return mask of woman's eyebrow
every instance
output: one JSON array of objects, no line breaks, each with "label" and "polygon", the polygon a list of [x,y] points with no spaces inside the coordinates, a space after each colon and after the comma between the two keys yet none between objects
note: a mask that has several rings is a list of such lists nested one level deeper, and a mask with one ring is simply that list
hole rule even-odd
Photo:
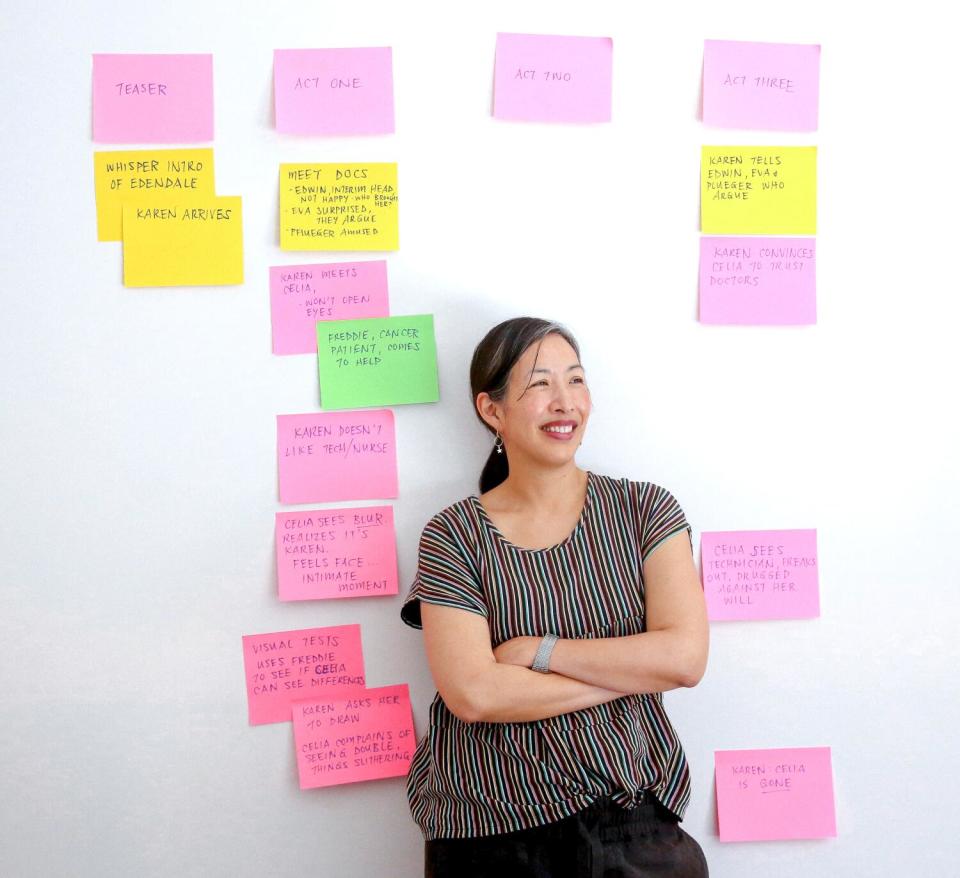
[{"label": "woman's eyebrow", "polygon": [[[543,367],[532,369],[532,373],[550,373],[552,370]],[[575,369],[583,369],[581,364],[577,363],[568,367],[566,371],[568,372]]]}]

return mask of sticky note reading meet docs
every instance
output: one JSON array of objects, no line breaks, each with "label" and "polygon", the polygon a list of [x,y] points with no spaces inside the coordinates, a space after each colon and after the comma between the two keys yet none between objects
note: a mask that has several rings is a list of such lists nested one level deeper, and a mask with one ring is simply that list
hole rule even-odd
[{"label": "sticky note reading meet docs", "polygon": [[818,119],[820,45],[812,45],[706,40],[704,44],[703,69],[703,122],[718,127],[797,131],[813,131],[817,129]]},{"label": "sticky note reading meet docs", "polygon": [[709,324],[771,325],[816,324],[815,238],[729,237],[702,236],[700,240],[699,321]]},{"label": "sticky note reading meet docs", "polygon": [[270,267],[270,286],[273,339],[273,354],[316,353],[317,334],[316,325],[318,321],[389,316],[389,309],[386,260],[357,262],[276,266]]},{"label": "sticky note reading meet docs", "polygon": [[715,761],[719,838],[723,842],[829,838],[837,836],[830,747],[777,749],[715,751]]},{"label": "sticky note reading meet docs", "polygon": [[397,163],[342,164],[324,163],[320,164],[280,164],[280,247],[285,250],[382,251],[396,250],[399,246],[398,217]]},{"label": "sticky note reading meet docs", "polygon": [[98,235],[98,241],[118,241],[122,239],[122,207],[125,203],[138,204],[149,198],[154,204],[165,204],[199,196],[215,196],[213,149],[180,149],[113,151],[98,151],[94,153],[94,171]]},{"label": "sticky note reading meet docs", "polygon": [[284,601],[390,595],[398,593],[397,562],[393,510],[390,505],[352,508],[320,509],[276,513],[276,555],[280,601]]},{"label": "sticky note reading meet docs", "polygon": [[435,402],[439,399],[436,350],[432,314],[369,319],[321,322],[316,325],[319,376],[322,407],[327,410]]},{"label": "sticky note reading meet docs", "polygon": [[314,135],[367,135],[394,133],[394,109],[391,47],[376,48],[300,49],[274,50],[274,95],[277,132]]},{"label": "sticky note reading meet docs", "polygon": [[93,140],[105,143],[191,143],[212,141],[214,136],[212,54],[93,54]]},{"label": "sticky note reading meet docs", "polygon": [[234,285],[243,283],[243,253],[241,207],[241,197],[210,197],[164,205],[146,202],[141,205],[124,205],[123,210],[123,251],[124,285],[132,287]]},{"label": "sticky note reading meet docs", "polygon": [[293,706],[294,735],[300,788],[307,789],[407,775],[416,744],[408,687],[402,684],[368,689],[361,693],[301,702]]},{"label": "sticky note reading meet docs", "polygon": [[816,233],[816,147],[724,146],[703,146],[701,164],[701,229],[706,234],[757,234],[812,235]]},{"label": "sticky note reading meet docs", "polygon": [[365,682],[360,625],[347,625],[242,636],[243,652],[248,698],[248,715],[250,725],[288,721],[292,719],[291,706],[295,701],[364,689]]},{"label": "sticky note reading meet docs", "polygon": [[701,535],[701,563],[704,590],[709,618],[714,621],[729,620],[794,619],[819,617],[820,611],[816,529],[801,530],[705,532]]},{"label": "sticky note reading meet docs", "polygon": [[495,118],[507,120],[572,123],[610,122],[611,116],[612,68],[612,42],[611,38],[498,33],[496,47],[493,114]]},{"label": "sticky note reading meet docs", "polygon": [[281,503],[295,504],[363,499],[388,499],[397,497],[397,461],[393,412],[388,409],[357,412],[331,412],[277,416],[279,487]]}]

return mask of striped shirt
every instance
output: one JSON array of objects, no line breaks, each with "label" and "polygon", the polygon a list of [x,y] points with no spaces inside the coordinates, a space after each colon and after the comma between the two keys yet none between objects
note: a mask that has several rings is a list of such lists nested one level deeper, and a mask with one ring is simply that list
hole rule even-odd
[{"label": "striped shirt", "polygon": [[[681,819],[689,799],[689,774],[683,750],[664,709],[661,693],[628,695],[607,703],[543,720],[514,723],[465,723],[451,714],[438,693],[430,708],[429,730],[417,747],[406,782],[412,815],[427,838],[485,836],[551,823],[576,813],[604,795],[625,808],[633,807],[637,790],[648,789]],[[668,537],[690,528],[679,505],[668,491],[650,483],[616,479],[588,472],[586,498],[577,526],[563,542],[537,551],[514,546],[496,529],[476,495],[454,504],[433,517],[422,532],[417,575],[400,614],[407,624],[420,628],[420,601],[471,611],[487,618],[493,646],[518,635],[539,636],[552,632],[563,638],[593,638],[631,635],[645,631],[643,560]]]}]

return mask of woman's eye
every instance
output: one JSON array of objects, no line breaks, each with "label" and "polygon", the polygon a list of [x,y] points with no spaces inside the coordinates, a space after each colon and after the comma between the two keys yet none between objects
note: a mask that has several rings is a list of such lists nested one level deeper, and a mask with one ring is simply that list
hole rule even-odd
[{"label": "woman's eye", "polygon": [[581,384],[585,383],[585,379],[582,377],[578,376],[571,379],[573,383],[577,383]]}]

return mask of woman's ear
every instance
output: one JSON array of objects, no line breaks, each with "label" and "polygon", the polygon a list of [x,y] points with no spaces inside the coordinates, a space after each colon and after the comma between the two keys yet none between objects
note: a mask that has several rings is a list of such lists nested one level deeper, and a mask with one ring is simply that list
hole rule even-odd
[{"label": "woman's ear", "polygon": [[502,425],[502,414],[500,405],[491,398],[489,394],[485,392],[481,392],[477,397],[475,402],[478,413],[483,420],[493,431],[499,431]]}]

